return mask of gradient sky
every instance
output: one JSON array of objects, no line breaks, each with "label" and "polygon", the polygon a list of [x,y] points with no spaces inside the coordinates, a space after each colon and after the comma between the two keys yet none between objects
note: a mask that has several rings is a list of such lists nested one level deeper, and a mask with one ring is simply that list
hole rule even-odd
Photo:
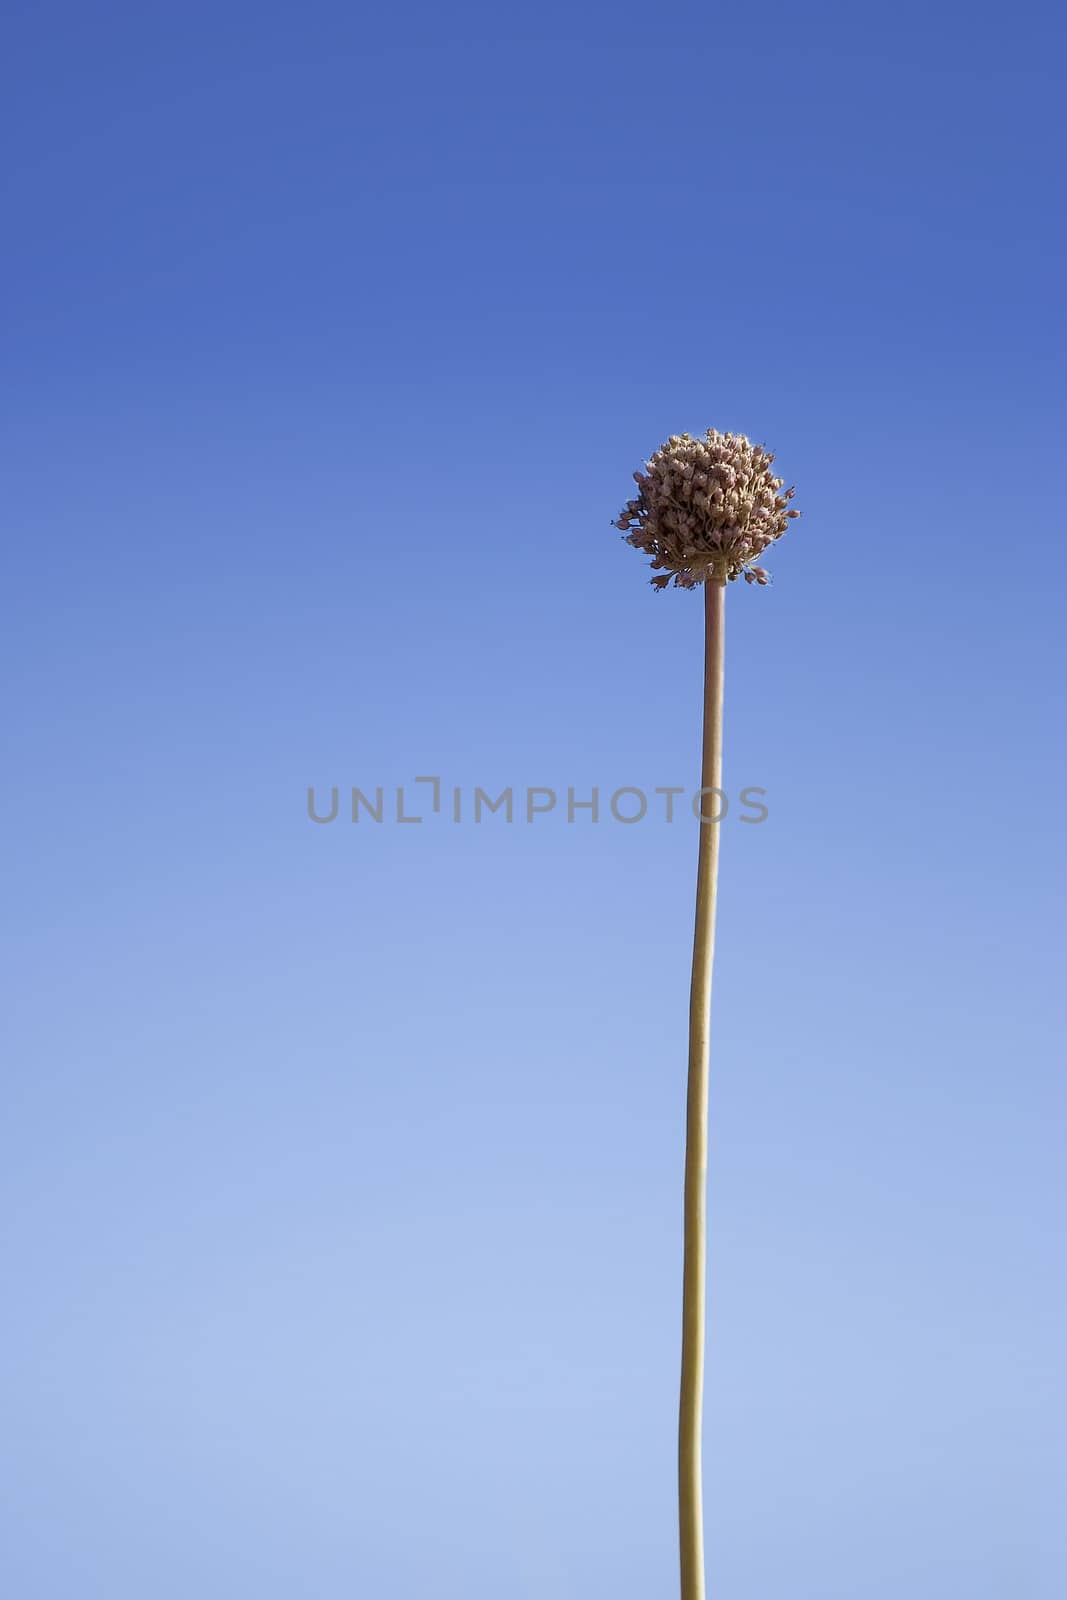
[{"label": "gradient sky", "polygon": [[694,785],[699,762],[700,599],[651,591],[645,563],[610,526],[641,462],[671,431],[733,428],[770,443],[805,515],[773,555],[774,587],[729,591],[726,788],[765,787],[767,823],[726,818],[714,1021],[707,1509],[714,1600],[1061,1600],[1064,1590],[1063,960],[1062,515],[1061,72],[1065,30],[1051,4],[658,6],[405,8],[402,17],[336,5],[10,3],[3,38],[4,389],[6,942],[0,1578],[12,1600],[653,1600],[675,1593],[674,1461],[686,1013],[696,832],[693,820],[369,823],[310,824],[306,787],[392,787],[435,772],[449,787]]}]

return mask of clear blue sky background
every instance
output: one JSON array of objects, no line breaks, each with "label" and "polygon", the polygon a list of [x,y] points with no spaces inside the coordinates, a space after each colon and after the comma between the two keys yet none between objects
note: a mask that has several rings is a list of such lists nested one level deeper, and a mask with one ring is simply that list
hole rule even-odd
[{"label": "clear blue sky background", "polygon": [[774,556],[774,588],[730,590],[727,785],[768,789],[767,824],[726,819],[714,1047],[708,1541],[714,1600],[1061,1600],[1065,1586],[1063,1388],[1062,801],[1062,314],[1058,280],[1063,30],[1050,4],[796,4],[407,9],[389,17],[342,5],[9,4],[3,46],[6,873],[2,1574],[12,1600],[527,1600],[659,1600],[675,1591],[674,1457],[685,1024],[695,824],[310,824],[306,785],[394,786],[426,772],[462,786],[694,784],[698,751],[700,599],[650,591],[644,562],[610,526],[639,463],[671,430],[731,427],[771,443],[805,513]]}]

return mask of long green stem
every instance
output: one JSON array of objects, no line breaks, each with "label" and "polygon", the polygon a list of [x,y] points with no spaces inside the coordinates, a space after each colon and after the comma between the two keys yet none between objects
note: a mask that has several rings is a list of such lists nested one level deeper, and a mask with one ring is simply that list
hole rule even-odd
[{"label": "long green stem", "polygon": [[[679,1509],[681,1600],[705,1600],[704,1540],[702,1490],[702,1427],[705,1352],[708,1100],[710,1015],[719,847],[719,795],[702,794],[690,1008],[684,1203],[683,1325],[679,1423]],[[725,584],[709,578],[705,585],[705,655],[701,786],[704,791],[721,790],[724,652]]]}]

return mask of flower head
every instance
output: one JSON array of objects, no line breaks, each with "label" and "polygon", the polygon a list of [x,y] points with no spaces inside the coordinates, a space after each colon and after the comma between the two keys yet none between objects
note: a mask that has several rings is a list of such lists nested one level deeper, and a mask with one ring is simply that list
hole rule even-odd
[{"label": "flower head", "polygon": [[765,585],[770,576],[755,562],[800,513],[787,505],[794,495],[793,487],[782,493],[783,480],[772,475],[773,455],[744,436],[709,429],[703,438],[673,434],[634,477],[639,490],[616,521],[628,543],[650,554],[656,576],[651,581],[658,590],[672,584],[688,589],[708,581],[723,583],[743,575],[747,581]]}]

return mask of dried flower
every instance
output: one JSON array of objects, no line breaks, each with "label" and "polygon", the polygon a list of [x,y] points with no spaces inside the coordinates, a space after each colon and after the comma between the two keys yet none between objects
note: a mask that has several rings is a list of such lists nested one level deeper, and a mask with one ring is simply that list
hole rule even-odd
[{"label": "dried flower", "polygon": [[800,513],[787,505],[796,490],[781,492],[785,481],[772,475],[773,455],[746,437],[710,429],[703,438],[675,434],[649,459],[644,471],[633,473],[639,494],[626,505],[614,525],[625,533],[627,542],[652,556],[653,586],[660,590],[672,584],[690,589],[709,580],[721,584],[743,575],[750,584],[767,585],[770,574],[754,563]]}]

